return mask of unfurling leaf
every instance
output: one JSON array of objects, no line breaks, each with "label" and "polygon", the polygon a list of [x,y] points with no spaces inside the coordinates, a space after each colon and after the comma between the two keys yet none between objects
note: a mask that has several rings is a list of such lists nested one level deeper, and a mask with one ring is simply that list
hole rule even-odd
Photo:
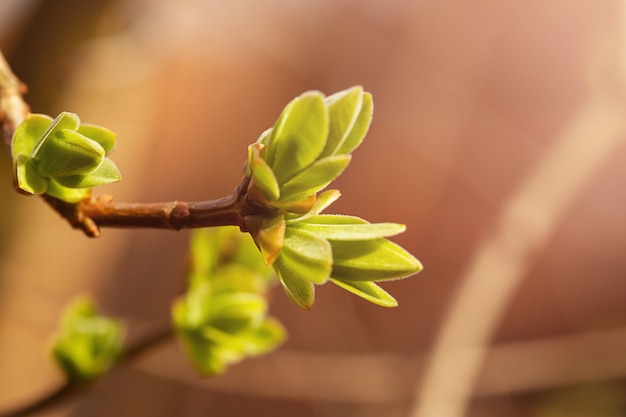
[{"label": "unfurling leaf", "polygon": [[109,159],[104,159],[99,167],[90,173],[83,175],[74,175],[55,178],[57,182],[65,187],[72,188],[88,188],[120,181],[121,177],[120,173],[113,161]]},{"label": "unfurling leaf", "polygon": [[285,331],[277,321],[267,316],[268,308],[265,294],[269,286],[277,280],[271,268],[265,266],[253,241],[234,227],[220,227],[208,229],[193,230],[191,242],[191,256],[188,273],[189,289],[173,306],[172,315],[176,331],[191,361],[198,371],[208,376],[222,373],[228,366],[251,356],[258,355],[271,351],[283,342],[286,336]]},{"label": "unfurling leaf", "polygon": [[260,156],[261,144],[257,143],[249,146],[249,157],[248,164],[251,170],[251,174],[254,186],[258,187],[267,201],[274,201],[278,199],[280,195],[280,190],[279,185],[272,169]]},{"label": "unfurling leaf", "polygon": [[52,352],[57,362],[64,371],[69,379],[73,381],[89,381],[98,377],[110,369],[118,357],[121,351],[124,331],[122,325],[116,320],[98,314],[91,300],[84,297],[80,297],[72,302],[65,311],[61,321],[60,328],[54,338],[52,345]]},{"label": "unfurling leaf", "polygon": [[78,116],[72,113],[64,112],[53,120],[46,115],[29,114],[16,130],[11,145],[17,183],[20,189],[31,194],[47,194],[67,202],[76,202],[90,195],[90,187],[119,181],[121,176],[115,164],[107,158],[106,154],[112,150],[115,144],[115,134],[107,129],[93,125],[81,125]]},{"label": "unfurling leaf", "polygon": [[267,142],[266,161],[272,169],[277,179],[279,184],[283,184],[317,160],[325,145],[328,132],[328,111],[323,100],[323,95],[319,92],[307,92],[293,100],[284,110],[274,127]]},{"label": "unfurling leaf", "polygon": [[[346,143],[352,132],[363,109],[364,96],[363,89],[361,86],[357,86],[334,94],[325,98],[325,104],[329,107],[330,122],[328,138],[323,153],[324,156],[347,154],[351,152],[350,146]],[[343,147],[344,151],[340,152]]]}]

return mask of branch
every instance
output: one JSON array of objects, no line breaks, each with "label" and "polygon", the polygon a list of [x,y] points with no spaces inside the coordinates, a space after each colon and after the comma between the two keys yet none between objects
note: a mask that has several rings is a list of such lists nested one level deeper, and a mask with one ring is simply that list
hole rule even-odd
[{"label": "branch", "polygon": [[[0,411],[0,417],[21,417],[29,415],[36,412],[40,412],[63,402],[78,394],[93,387],[94,383],[83,384],[73,383],[68,381],[53,390],[34,400],[28,403],[10,410]],[[124,363],[130,362],[167,340],[173,335],[172,330],[168,325],[128,345],[121,358],[114,366],[118,366]]]},{"label": "branch", "polygon": [[3,131],[5,144],[10,148],[11,143],[11,139],[16,128],[23,120],[30,111],[29,107],[22,98],[27,89],[25,85],[14,75],[2,53],[0,51],[0,121]]},{"label": "branch", "polygon": [[[248,231],[244,221],[245,216],[257,214],[266,210],[251,203],[246,199],[250,177],[244,177],[241,183],[234,191],[232,195],[214,200],[199,202],[183,202],[177,201],[161,203],[114,203],[111,195],[85,199],[77,203],[68,203],[47,195],[42,196],[45,201],[74,227],[81,230],[89,237],[99,237],[101,227],[136,228],[155,228],[175,230],[228,225],[238,226],[244,231]],[[31,111],[23,96],[27,88],[14,74],[0,51],[0,123],[3,131],[5,145],[10,149],[13,135],[17,127]]]}]

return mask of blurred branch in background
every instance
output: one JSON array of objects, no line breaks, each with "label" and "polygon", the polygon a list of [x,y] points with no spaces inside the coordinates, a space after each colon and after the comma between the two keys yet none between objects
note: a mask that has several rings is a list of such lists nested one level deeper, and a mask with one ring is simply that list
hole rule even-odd
[{"label": "blurred branch in background", "polygon": [[[413,417],[459,417],[467,415],[470,400],[475,390],[474,386],[490,350],[493,338],[516,290],[532,268],[538,256],[544,252],[547,244],[565,213],[581,196],[591,182],[626,141],[626,99],[624,87],[626,83],[626,70],[622,56],[611,56],[601,64],[592,68],[591,88],[595,90],[591,100],[563,130],[556,142],[545,150],[544,155],[496,215],[492,225],[478,245],[445,317],[422,381],[416,393]],[[605,85],[604,76],[616,65],[619,70],[616,84]],[[509,375],[507,379],[526,375],[522,367]],[[560,355],[572,354],[570,345],[562,344]],[[540,367],[555,363],[551,360],[534,362]],[[561,382],[567,382],[568,369],[562,369]],[[616,370],[606,367],[607,377],[612,377]],[[626,28],[626,10],[622,10],[623,28]],[[593,45],[592,48],[602,49],[602,45]],[[528,360],[519,363],[529,365]],[[615,85],[619,87],[616,94]]]}]

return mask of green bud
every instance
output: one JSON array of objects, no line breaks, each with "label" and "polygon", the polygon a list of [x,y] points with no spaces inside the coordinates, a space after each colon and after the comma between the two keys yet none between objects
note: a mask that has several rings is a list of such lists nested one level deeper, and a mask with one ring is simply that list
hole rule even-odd
[{"label": "green bud", "polygon": [[52,351],[57,362],[64,371],[69,379],[73,381],[87,381],[95,379],[110,369],[122,350],[123,329],[121,324],[117,321],[98,314],[91,300],[87,298],[81,297],[73,301],[64,312],[59,329],[53,340]]},{"label": "green bud", "polygon": [[37,170],[39,174],[45,177],[60,177],[87,174],[95,170],[102,164],[105,154],[104,148],[96,142],[74,131],[65,129],[56,132],[48,137],[46,141],[41,144],[35,158],[37,162]]}]

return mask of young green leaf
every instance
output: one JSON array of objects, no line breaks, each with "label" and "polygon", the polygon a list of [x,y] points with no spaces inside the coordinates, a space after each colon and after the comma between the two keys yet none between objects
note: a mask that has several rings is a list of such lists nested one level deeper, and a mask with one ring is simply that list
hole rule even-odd
[{"label": "young green leaf", "polygon": [[408,252],[396,244],[386,239],[376,239],[363,241],[331,241],[334,259],[332,277],[344,281],[381,281],[405,278],[421,271],[422,267],[421,263]]},{"label": "young green leaf", "polygon": [[273,265],[274,268],[279,276],[282,285],[289,298],[297,305],[306,310],[310,310],[314,304],[315,298],[315,291],[314,284],[309,281],[303,279],[294,274],[288,269],[283,266],[280,257]]},{"label": "young green leaf", "polygon": [[227,333],[231,334],[239,332],[246,328],[259,326],[262,322],[267,312],[267,302],[262,295],[251,293],[226,293],[217,295],[211,299],[210,303],[211,315],[211,325]]},{"label": "young green leaf", "polygon": [[45,192],[48,187],[48,181],[37,173],[34,160],[24,154],[19,154],[15,161],[16,176],[18,187],[22,190],[32,194],[41,194]]},{"label": "young green leaf", "polygon": [[351,159],[350,155],[340,155],[336,156],[326,157],[318,160],[308,167],[303,170],[290,180],[285,183],[280,189],[281,200],[299,200],[316,193],[324,188],[344,171]]},{"label": "young green leaf", "polygon": [[397,235],[405,231],[406,227],[404,225],[393,223],[382,223],[372,224],[358,217],[342,215],[319,215],[317,216],[312,216],[297,222],[290,223],[289,228],[306,230],[316,234],[326,239],[340,241],[369,240]]},{"label": "young green leaf", "polygon": [[312,163],[318,158],[325,145],[328,132],[328,111],[323,100],[323,95],[319,92],[307,92],[293,100],[285,109],[274,127],[268,141],[266,156],[266,161],[272,169],[277,179],[279,184],[283,184]]},{"label": "young green leaf", "polygon": [[321,155],[328,156],[337,154],[337,150],[341,148],[350,134],[354,126],[361,111],[363,102],[363,87],[357,86],[334,94],[325,98],[325,103],[329,109],[330,121],[328,139]]},{"label": "young green leaf", "polygon": [[104,158],[100,166],[93,171],[87,174],[58,177],[55,178],[58,183],[69,188],[87,188],[116,182],[121,180],[121,175],[117,167],[112,160],[108,158]]},{"label": "young green leaf", "polygon": [[101,145],[105,151],[106,154],[108,154],[115,148],[116,140],[116,134],[108,129],[101,126],[90,124],[81,124],[77,130],[77,132],[95,141]]},{"label": "young green leaf", "polygon": [[249,153],[248,164],[254,184],[260,190],[267,201],[274,201],[278,199],[280,195],[280,191],[278,182],[271,167],[260,157],[261,144],[257,143],[249,146]]},{"label": "young green leaf", "polygon": [[38,141],[43,135],[52,122],[52,118],[46,115],[40,114],[29,114],[22,123],[18,125],[12,139],[11,148],[12,157],[14,160],[21,154],[29,156],[32,154],[34,148]]},{"label": "young green leaf", "polygon": [[56,131],[54,135],[50,135],[48,138],[40,147],[35,158],[39,174],[45,177],[56,177],[86,174],[90,173],[100,166],[106,153],[100,144],[72,130],[64,129]]},{"label": "young green leaf", "polygon": [[50,177],[48,180],[48,185],[45,193],[60,200],[71,203],[79,202],[79,201],[91,196],[91,188],[71,188],[65,187]]},{"label": "young green leaf", "polygon": [[286,340],[286,331],[279,321],[269,316],[261,325],[246,332],[239,335],[246,354],[256,356],[270,352],[276,348]]},{"label": "young green leaf", "polygon": [[331,282],[348,291],[368,301],[383,307],[396,307],[398,304],[394,297],[378,286],[376,283],[368,281],[344,281],[332,278],[331,277]]},{"label": "young green leaf", "polygon": [[281,252],[280,258],[282,266],[296,276],[302,279],[318,284],[323,284],[328,280],[332,267],[332,252],[330,243],[326,240],[312,233],[302,230],[289,228],[286,229],[284,243]]},{"label": "young green leaf", "polygon": [[60,325],[60,329],[55,336],[52,347],[53,354],[57,362],[65,372],[69,379],[75,381],[86,381],[94,379],[108,370],[113,364],[121,352],[123,333],[123,329],[120,323],[115,320],[99,315],[91,301],[86,298],[80,298],[73,301],[64,313]]},{"label": "young green leaf", "polygon": [[76,114],[67,112],[62,112],[52,121],[44,133],[39,138],[32,151],[30,156],[36,159],[38,158],[38,154],[42,146],[47,142],[50,137],[54,137],[63,130],[68,130],[73,131],[77,130],[80,124],[80,120]]}]

